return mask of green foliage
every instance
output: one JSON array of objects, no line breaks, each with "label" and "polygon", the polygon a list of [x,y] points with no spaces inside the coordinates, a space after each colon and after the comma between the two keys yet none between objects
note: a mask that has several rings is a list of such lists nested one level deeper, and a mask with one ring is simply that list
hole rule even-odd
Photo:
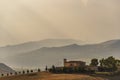
[{"label": "green foliage", "polygon": [[100,66],[103,67],[104,67],[105,63],[105,62],[104,58],[99,61],[100,62]]},{"label": "green foliage", "polygon": [[105,75],[108,76],[113,74],[110,72],[95,72],[95,74],[101,75]]},{"label": "green foliage", "polygon": [[98,66],[98,63],[99,65],[98,59],[95,58],[91,60],[91,64],[89,65],[94,66]]},{"label": "green foliage", "polygon": [[109,70],[109,71],[113,71],[117,70],[117,64],[118,64],[116,60],[113,56],[111,56],[105,59],[104,58],[100,60],[100,66]]},{"label": "green foliage", "polygon": [[119,66],[120,66],[120,60],[117,59],[116,61],[116,65]]},{"label": "green foliage", "polygon": [[49,69],[50,72],[55,73],[87,73],[89,71],[86,71],[84,67],[59,67],[51,66],[53,67]]}]

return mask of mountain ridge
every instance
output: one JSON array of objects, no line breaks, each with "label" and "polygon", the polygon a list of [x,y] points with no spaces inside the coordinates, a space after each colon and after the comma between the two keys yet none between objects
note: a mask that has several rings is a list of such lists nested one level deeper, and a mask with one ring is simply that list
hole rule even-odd
[{"label": "mountain ridge", "polygon": [[[58,65],[62,65],[62,59],[66,58],[71,59],[81,59],[87,61],[87,62],[91,60],[89,59],[96,58],[101,58],[110,56],[114,56],[118,58],[119,58],[120,54],[119,56],[120,50],[120,44],[115,47],[114,43],[115,44],[120,43],[120,40],[114,41],[116,40],[112,41],[114,42],[110,41],[110,44],[108,44],[108,41],[97,44],[83,45],[74,44],[65,46],[57,47],[46,47],[42,48],[26,53],[22,54],[12,57],[12,59],[9,59],[16,63],[20,63],[17,65],[36,66],[44,66],[48,65],[49,66],[54,64]],[[24,60],[24,64],[22,63]]]},{"label": "mountain ridge", "polygon": [[83,44],[83,42],[81,41],[70,39],[47,39],[43,40],[37,41],[28,42],[20,44],[3,47],[0,47],[0,53],[5,53],[0,55],[3,57],[6,57],[6,54],[8,57],[9,53],[11,57],[12,56],[18,54],[24,53],[39,49],[39,48],[46,47],[58,47],[68,45],[77,43],[78,44]]}]

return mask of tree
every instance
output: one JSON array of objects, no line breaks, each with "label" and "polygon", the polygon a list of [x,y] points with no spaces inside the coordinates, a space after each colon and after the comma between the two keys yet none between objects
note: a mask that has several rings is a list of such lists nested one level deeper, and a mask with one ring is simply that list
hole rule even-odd
[{"label": "tree", "polygon": [[5,74],[1,74],[2,78],[4,75]]},{"label": "tree", "polygon": [[98,59],[94,58],[93,60],[92,58],[90,65],[93,66],[98,66],[99,62],[98,63]]},{"label": "tree", "polygon": [[46,66],[45,70],[48,71],[48,67]]},{"label": "tree", "polygon": [[120,66],[120,60],[117,59],[116,62],[116,66]]},{"label": "tree", "polygon": [[33,73],[33,70],[31,70],[31,73]]},{"label": "tree", "polygon": [[18,73],[21,74],[21,72]]},{"label": "tree", "polygon": [[29,70],[27,70],[27,74],[29,74]]},{"label": "tree", "polygon": [[15,72],[15,75],[17,75],[17,72]]},{"label": "tree", "polygon": [[113,71],[117,70],[117,63],[116,59],[112,56],[109,57],[105,59],[101,59],[100,62],[100,66],[105,68],[105,70],[109,71]]},{"label": "tree", "polygon": [[39,72],[42,70],[38,69],[38,73]]},{"label": "tree", "polygon": [[11,71],[10,75],[14,74],[12,73]]},{"label": "tree", "polygon": [[100,66],[103,67],[104,67],[104,63],[105,59],[103,58],[98,62],[100,62]]},{"label": "tree", "polygon": [[54,65],[52,65],[52,72],[56,72],[56,69]]},{"label": "tree", "polygon": [[9,76],[9,73],[7,73],[7,76]]},{"label": "tree", "polygon": [[23,74],[25,74],[25,71],[23,69]]}]

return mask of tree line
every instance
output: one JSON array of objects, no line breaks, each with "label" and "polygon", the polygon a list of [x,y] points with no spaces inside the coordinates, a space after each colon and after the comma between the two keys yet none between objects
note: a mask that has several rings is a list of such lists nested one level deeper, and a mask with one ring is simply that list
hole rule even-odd
[{"label": "tree line", "polygon": [[90,66],[98,66],[98,70],[101,72],[112,72],[118,70],[118,68],[120,65],[120,60],[117,59],[112,56],[111,56],[107,58],[103,58],[99,60],[95,58],[91,60]]},{"label": "tree line", "polygon": [[52,68],[48,69],[49,72],[56,73],[69,73],[67,74],[72,73],[84,73],[87,74],[85,73],[89,74],[90,73],[94,73],[96,71],[92,70],[86,70],[85,67],[60,67],[62,68],[55,67],[53,64]]},{"label": "tree line", "polygon": [[[29,74],[34,73],[34,70],[28,70],[30,69],[26,70],[16,72],[12,72],[5,74],[1,74],[1,77],[6,76],[7,76],[20,75]],[[38,67],[37,72],[41,72],[41,71]]]}]

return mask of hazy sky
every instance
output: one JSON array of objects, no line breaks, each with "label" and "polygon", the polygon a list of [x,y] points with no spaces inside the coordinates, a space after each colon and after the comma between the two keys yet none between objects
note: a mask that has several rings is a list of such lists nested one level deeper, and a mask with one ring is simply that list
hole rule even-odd
[{"label": "hazy sky", "polygon": [[30,41],[45,39],[52,38],[67,38],[80,40],[88,42],[99,42],[111,39],[120,39],[120,0],[0,0],[0,45],[6,45],[10,44],[19,43]]}]

